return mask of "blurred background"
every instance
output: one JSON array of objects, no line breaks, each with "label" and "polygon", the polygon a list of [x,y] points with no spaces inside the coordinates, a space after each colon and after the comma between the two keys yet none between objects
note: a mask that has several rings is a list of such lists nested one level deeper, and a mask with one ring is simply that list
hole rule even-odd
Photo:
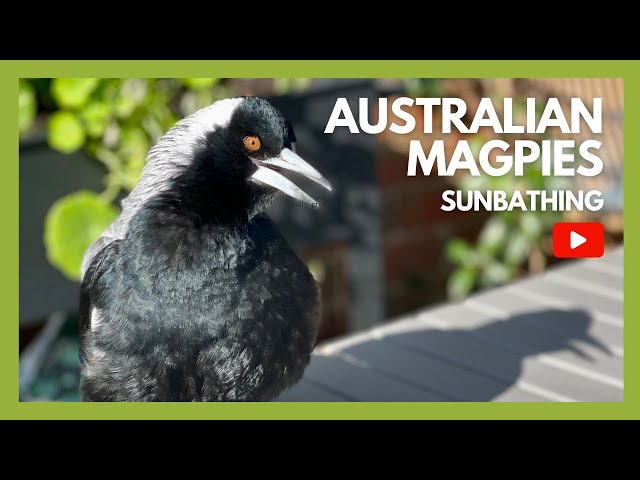
[{"label": "blurred background", "polygon": [[[119,202],[136,184],[149,147],[179,119],[219,99],[241,95],[259,95],[272,101],[294,125],[300,155],[320,170],[335,188],[330,198],[310,184],[302,187],[321,203],[322,208],[309,208],[282,196],[267,211],[322,285],[323,316],[320,334],[321,341],[381,324],[401,314],[439,302],[461,300],[472,292],[506,283],[542,271],[558,261],[552,255],[551,228],[556,221],[596,221],[604,223],[608,247],[623,241],[623,79],[225,79],[221,78],[129,79],[54,79],[20,79],[19,91],[20,169],[20,400],[78,400],[78,338],[77,313],[80,261],[85,250],[119,214]],[[355,115],[359,98],[368,97],[374,107],[379,97],[463,97],[472,113],[482,97],[493,97],[497,108],[505,97],[513,97],[517,115],[524,115],[524,99],[557,97],[566,106],[571,97],[583,97],[588,106],[594,97],[603,97],[603,134],[595,135],[583,131],[582,137],[602,140],[603,173],[595,178],[564,178],[542,177],[539,163],[529,164],[523,177],[422,176],[406,177],[409,139],[420,139],[426,152],[435,139],[443,139],[449,155],[462,135],[438,133],[440,116],[434,108],[432,134],[421,133],[422,106],[412,107],[418,126],[413,134],[352,135],[343,128],[330,135],[323,133],[337,97],[346,97]],[[598,212],[445,212],[440,209],[443,190],[598,189],[604,193],[606,207]],[[489,139],[514,137],[483,129],[476,136],[464,135],[477,150]],[[537,140],[571,137],[552,130],[545,135],[517,136]],[[378,114],[372,107],[371,122]]]}]

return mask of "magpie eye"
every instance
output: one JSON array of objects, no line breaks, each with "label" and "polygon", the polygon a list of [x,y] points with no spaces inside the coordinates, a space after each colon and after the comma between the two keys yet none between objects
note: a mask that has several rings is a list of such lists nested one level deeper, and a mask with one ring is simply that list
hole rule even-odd
[{"label": "magpie eye", "polygon": [[244,147],[250,152],[254,152],[258,151],[261,147],[261,141],[259,137],[255,136],[246,136],[243,140]]}]

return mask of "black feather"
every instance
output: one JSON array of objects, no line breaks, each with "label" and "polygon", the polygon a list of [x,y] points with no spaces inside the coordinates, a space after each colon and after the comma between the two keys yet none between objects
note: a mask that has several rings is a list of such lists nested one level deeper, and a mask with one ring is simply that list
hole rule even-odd
[{"label": "black feather", "polygon": [[[88,401],[268,401],[301,378],[315,343],[319,317],[319,289],[313,277],[266,215],[252,215],[266,205],[275,193],[246,181],[255,168],[240,143],[246,132],[259,132],[268,150],[276,152],[292,143],[293,131],[286,121],[264,100],[245,101],[226,129],[214,129],[194,145],[192,160],[164,189],[150,198],[131,218],[124,238],[111,243],[96,255],[85,275],[81,290],[82,369],[81,394]],[[92,326],[91,317],[96,310],[100,321]]]},{"label": "black feather", "polygon": [[[106,320],[94,330],[84,334],[84,350],[90,350],[81,388],[86,401],[176,401],[269,400],[299,379],[308,363],[315,340],[318,314],[318,287],[304,264],[299,260],[267,217],[259,216],[231,231],[222,232],[214,225],[184,225],[184,216],[158,211],[151,207],[140,214],[121,246],[119,258],[107,266],[99,258],[101,275],[93,282],[92,298]],[[164,223],[164,228],[153,235],[147,235],[149,222],[155,227],[158,221]]]}]

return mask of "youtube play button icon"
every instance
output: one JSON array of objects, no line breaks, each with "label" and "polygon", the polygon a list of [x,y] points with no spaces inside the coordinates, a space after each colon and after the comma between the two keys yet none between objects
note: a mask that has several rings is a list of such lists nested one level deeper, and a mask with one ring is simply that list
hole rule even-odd
[{"label": "youtube play button icon", "polygon": [[587,238],[579,234],[574,231],[570,231],[570,249],[573,250],[587,241]]},{"label": "youtube play button icon", "polygon": [[554,225],[553,230],[553,251],[555,256],[559,258],[576,258],[601,257],[604,252],[604,228],[601,223],[593,222],[559,222]]}]

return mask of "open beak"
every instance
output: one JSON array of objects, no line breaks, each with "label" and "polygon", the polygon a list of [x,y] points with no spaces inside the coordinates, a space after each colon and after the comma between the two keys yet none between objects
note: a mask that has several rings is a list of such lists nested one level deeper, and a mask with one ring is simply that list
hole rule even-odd
[{"label": "open beak", "polygon": [[331,186],[327,180],[314,168],[306,162],[299,156],[288,148],[284,148],[281,152],[279,156],[255,161],[258,168],[256,172],[250,178],[252,182],[273,187],[294,198],[309,203],[316,203],[311,197],[289,180],[278,172],[279,169],[286,170],[301,174],[321,185],[328,190],[332,190]]}]

